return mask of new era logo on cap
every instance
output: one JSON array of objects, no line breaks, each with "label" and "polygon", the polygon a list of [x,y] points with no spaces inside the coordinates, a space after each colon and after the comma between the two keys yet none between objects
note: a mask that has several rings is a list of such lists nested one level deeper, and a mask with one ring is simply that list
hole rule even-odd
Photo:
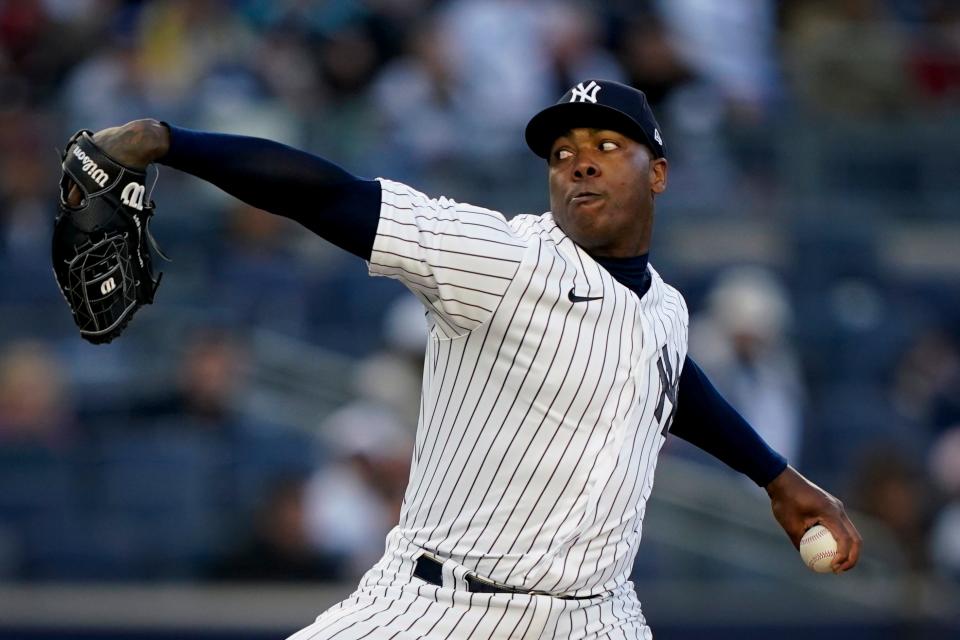
[{"label": "new era logo on cap", "polygon": [[554,141],[571,129],[581,127],[610,129],[621,133],[647,146],[656,158],[665,157],[664,142],[657,123],[644,93],[621,83],[605,80],[588,80],[575,85],[555,104],[543,110],[532,118],[526,128],[525,137],[529,147],[540,157],[547,158]]}]

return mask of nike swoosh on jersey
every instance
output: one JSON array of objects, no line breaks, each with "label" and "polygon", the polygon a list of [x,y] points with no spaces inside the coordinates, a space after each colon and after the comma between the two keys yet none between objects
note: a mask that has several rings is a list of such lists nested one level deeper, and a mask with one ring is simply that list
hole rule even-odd
[{"label": "nike swoosh on jersey", "polygon": [[578,296],[574,293],[574,289],[572,287],[568,293],[568,298],[572,303],[585,302],[602,299],[602,296],[594,297],[588,297]]}]

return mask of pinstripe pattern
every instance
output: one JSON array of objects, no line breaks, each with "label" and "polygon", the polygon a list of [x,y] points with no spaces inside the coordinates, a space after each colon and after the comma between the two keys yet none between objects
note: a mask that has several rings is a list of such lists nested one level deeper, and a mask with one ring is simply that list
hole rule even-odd
[{"label": "pinstripe pattern", "polygon": [[[628,577],[637,548],[657,459],[673,409],[666,386],[675,386],[686,351],[688,313],[682,297],[650,267],[651,287],[640,299],[576,246],[547,214],[506,219],[498,213],[445,199],[432,199],[401,184],[384,180],[380,223],[369,265],[370,273],[400,279],[429,309],[430,340],[425,359],[421,410],[411,473],[398,527],[389,535],[385,557],[366,575],[356,593],[296,636],[296,640],[331,638],[557,638],[650,637]],[[548,594],[598,597],[576,600],[541,595],[473,594],[458,588],[457,576],[469,571],[500,583]],[[412,577],[414,557],[425,550],[448,564],[450,583],[438,588]],[[569,294],[596,300],[572,302]]]},{"label": "pinstripe pattern", "polygon": [[636,640],[652,640],[652,635],[643,617],[631,583],[627,582],[606,596],[580,600],[563,600],[546,595],[508,594],[474,594],[465,590],[463,578],[466,568],[449,561],[445,563],[444,585],[440,587],[429,584],[412,575],[415,559],[421,550],[401,536],[396,528],[387,539],[388,551],[375,567],[365,575],[356,591],[348,598],[320,615],[314,623],[291,636],[289,640],[411,640],[417,638],[435,640],[538,640],[552,638],[578,640],[609,638]]}]

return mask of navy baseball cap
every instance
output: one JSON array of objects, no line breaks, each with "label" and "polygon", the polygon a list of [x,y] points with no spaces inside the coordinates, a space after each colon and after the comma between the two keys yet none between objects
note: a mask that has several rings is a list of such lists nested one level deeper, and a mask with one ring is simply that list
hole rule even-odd
[{"label": "navy baseball cap", "polygon": [[525,131],[525,138],[528,145],[535,154],[543,158],[548,158],[552,146],[556,139],[571,129],[581,127],[609,129],[623,134],[647,146],[656,158],[665,157],[665,149],[659,127],[644,93],[632,87],[610,80],[588,80],[578,84],[565,93],[557,103],[537,113],[529,122]]}]

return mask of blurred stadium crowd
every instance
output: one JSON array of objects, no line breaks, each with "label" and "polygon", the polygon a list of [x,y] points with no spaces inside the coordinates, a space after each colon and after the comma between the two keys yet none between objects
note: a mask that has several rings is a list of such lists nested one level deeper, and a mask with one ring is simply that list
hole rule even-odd
[{"label": "blurred stadium crowd", "polygon": [[[624,80],[646,91],[664,127],[672,187],[661,203],[652,261],[687,295],[692,313],[691,350],[726,395],[795,466],[891,528],[916,570],[960,581],[960,5],[950,0],[616,0],[572,3],[541,0],[0,0],[0,580],[329,580],[354,577],[379,554],[402,497],[419,396],[423,314],[397,285],[367,278],[362,261],[340,253],[291,222],[255,211],[190,178],[161,168],[154,233],[173,261],[156,298],[115,345],[93,348],[78,339],[49,268],[49,241],[55,208],[58,147],[77,128],[96,129],[148,115],[186,126],[270,137],[325,155],[360,175],[392,177],[424,190],[517,214],[546,210],[544,168],[522,145],[525,120],[575,82],[590,76]],[[671,441],[667,454],[698,457]]]}]

